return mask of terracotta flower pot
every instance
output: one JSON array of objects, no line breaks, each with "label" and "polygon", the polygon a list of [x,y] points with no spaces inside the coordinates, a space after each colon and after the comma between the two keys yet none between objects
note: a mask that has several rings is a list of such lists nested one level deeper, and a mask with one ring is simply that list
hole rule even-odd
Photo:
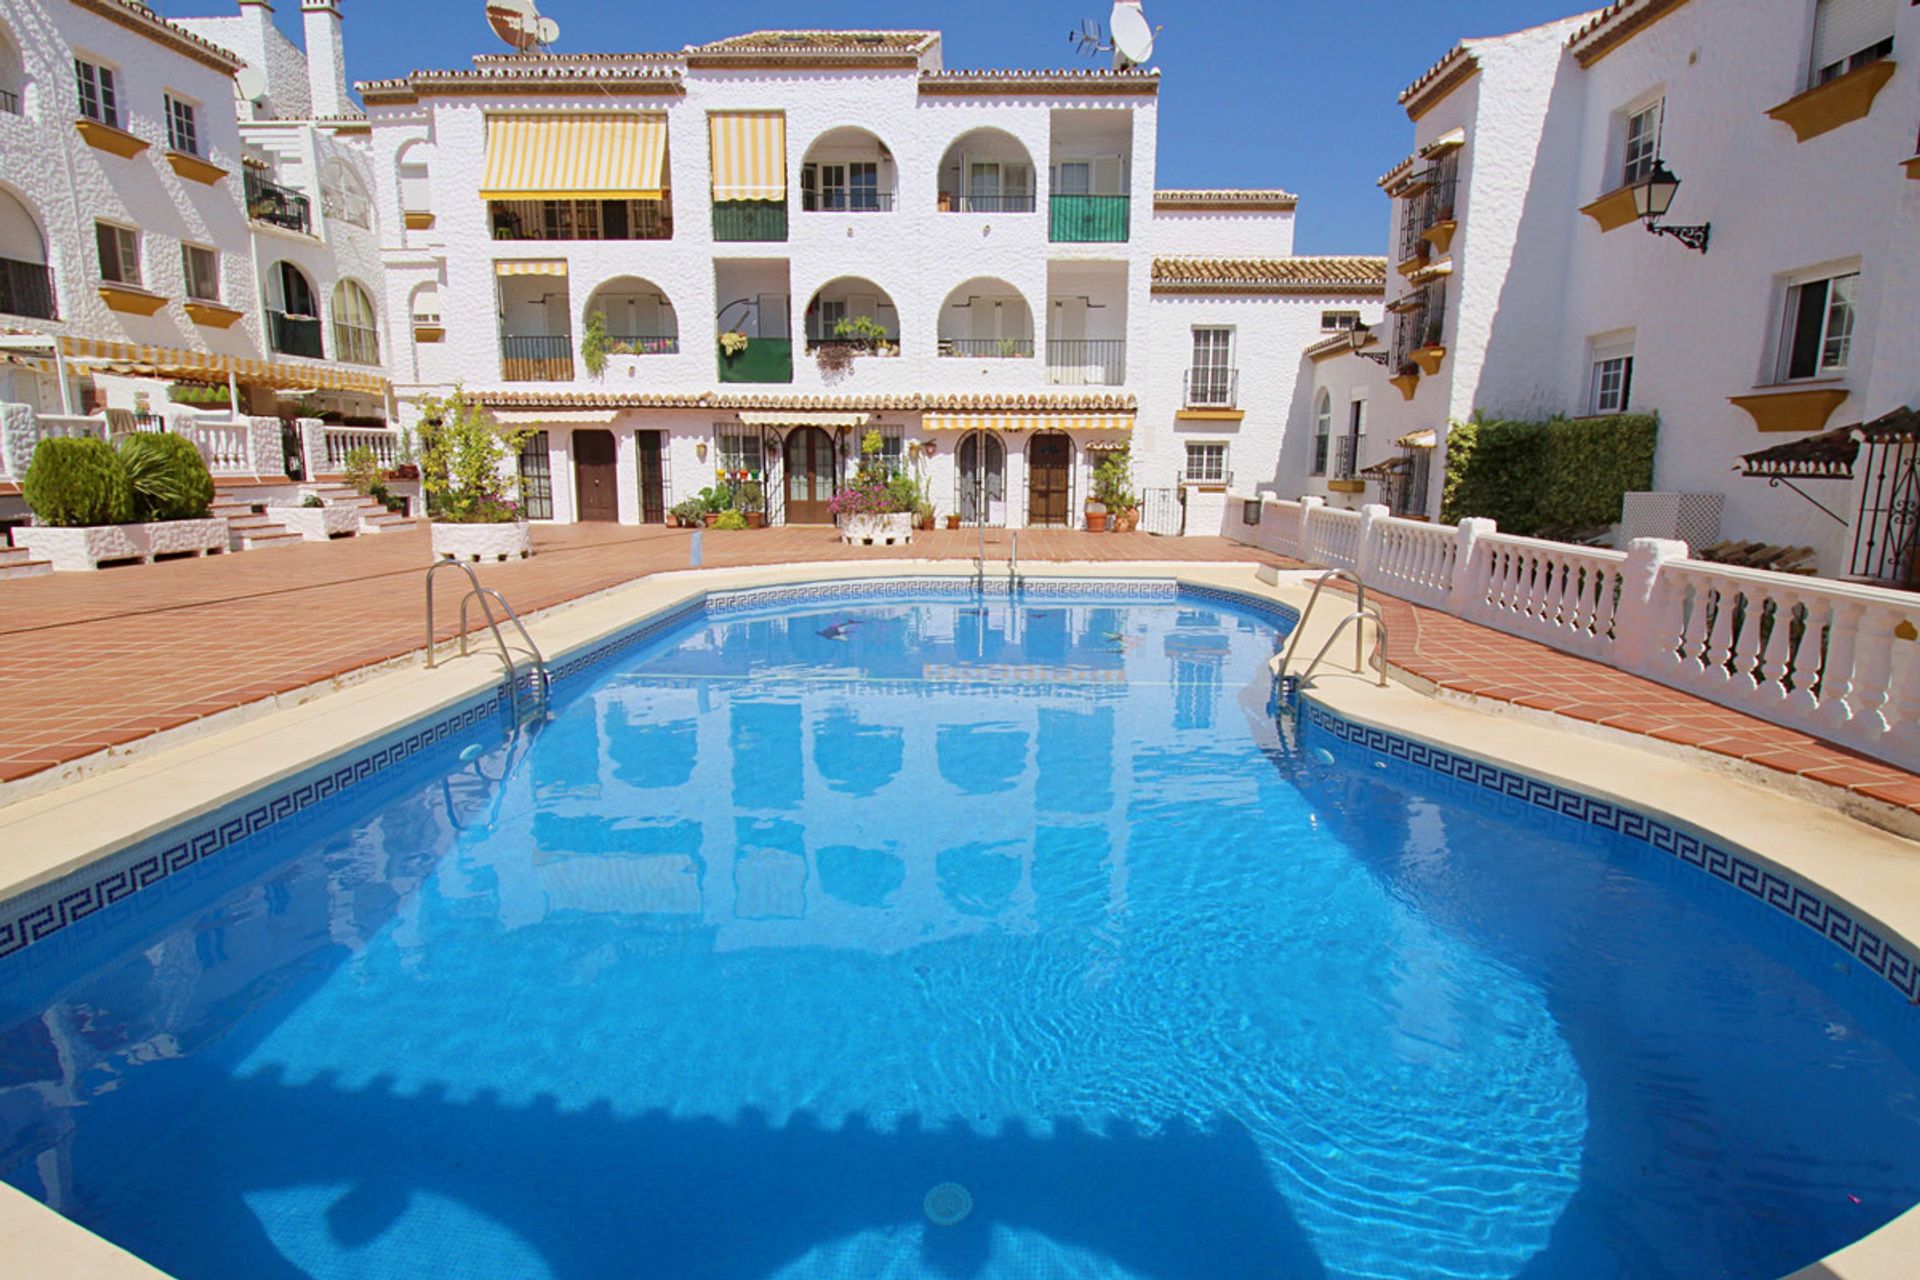
[{"label": "terracotta flower pot", "polygon": [[1108,516],[1103,512],[1098,513],[1090,512],[1086,514],[1087,531],[1097,533],[1106,531]]},{"label": "terracotta flower pot", "polygon": [[956,513],[951,513],[946,518],[947,523],[946,527],[950,530],[957,530],[960,526],[960,516]]},{"label": "terracotta flower pot", "polygon": [[748,527],[754,529],[764,528],[766,519],[764,512],[750,512],[745,514],[745,519]]},{"label": "terracotta flower pot", "polygon": [[704,513],[704,522],[706,526],[710,528],[716,525],[719,518],[719,512],[709,512]]}]

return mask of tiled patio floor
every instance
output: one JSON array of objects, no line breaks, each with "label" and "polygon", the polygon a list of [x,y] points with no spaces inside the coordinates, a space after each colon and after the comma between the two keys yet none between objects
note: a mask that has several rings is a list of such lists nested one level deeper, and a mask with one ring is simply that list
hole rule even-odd
[{"label": "tiled patio floor", "polygon": [[[425,526],[414,530],[334,542],[0,583],[0,783],[226,710],[410,653],[422,644],[422,570],[430,559]],[[581,525],[537,529],[535,559],[480,570],[524,615],[655,572],[688,567],[690,533],[668,529]],[[918,534],[911,548],[849,548],[822,527],[733,532],[704,531],[703,563],[715,567],[810,561],[904,559],[970,560],[979,550],[978,533],[940,530]],[[1141,533],[1100,535],[1023,529],[1018,537],[1021,560],[1275,562],[1259,550],[1215,538],[1159,539]],[[447,582],[436,612],[440,636],[452,635],[459,593]],[[1006,531],[989,531],[989,555],[1004,559],[1011,538]]]}]

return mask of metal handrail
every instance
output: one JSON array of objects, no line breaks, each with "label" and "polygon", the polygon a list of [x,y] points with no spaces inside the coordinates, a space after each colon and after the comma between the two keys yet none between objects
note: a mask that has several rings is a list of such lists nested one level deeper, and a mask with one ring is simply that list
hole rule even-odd
[{"label": "metal handrail", "polygon": [[426,609],[426,665],[430,670],[436,665],[435,644],[433,632],[433,578],[442,569],[455,566],[465,574],[472,587],[461,599],[459,632],[460,656],[468,656],[467,606],[477,598],[507,674],[510,704],[516,724],[520,721],[519,667],[513,657],[515,650],[505,642],[488,599],[499,603],[516,630],[525,647],[519,651],[533,663],[533,691],[539,709],[545,709],[549,703],[550,685],[544,657],[511,604],[496,590],[483,586],[471,566],[457,560],[439,560],[428,568],[425,583]]},{"label": "metal handrail", "polygon": [[1009,595],[1010,599],[1018,592],[1018,529],[1011,531],[1011,537],[1009,567]]},{"label": "metal handrail", "polygon": [[[1387,626],[1377,606],[1364,606],[1342,618],[1306,670],[1298,679],[1302,685],[1308,680],[1347,626],[1371,618],[1378,629],[1382,656],[1377,669],[1379,687],[1388,685],[1384,653],[1388,638]],[[1363,655],[1363,627],[1355,626],[1355,674],[1364,675],[1366,666]],[[1284,660],[1281,672],[1284,676]]]},{"label": "metal handrail", "polygon": [[[1357,597],[1356,610],[1361,611],[1368,609],[1364,583],[1352,572],[1338,568],[1328,570],[1317,579],[1309,600],[1289,638],[1288,646],[1282,656],[1276,675],[1283,678],[1324,586],[1330,581],[1345,580],[1355,584]],[[1361,637],[1356,633],[1356,670],[1361,669]]]}]

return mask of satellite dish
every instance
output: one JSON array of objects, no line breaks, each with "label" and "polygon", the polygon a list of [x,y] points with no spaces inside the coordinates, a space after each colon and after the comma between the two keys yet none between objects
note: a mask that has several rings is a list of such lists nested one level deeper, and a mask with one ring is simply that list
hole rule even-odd
[{"label": "satellite dish", "polygon": [[540,16],[533,0],[487,0],[486,17],[495,34],[515,52],[524,53],[537,47],[549,45],[558,39],[559,27],[554,21]]},{"label": "satellite dish", "polygon": [[244,64],[236,71],[234,77],[238,91],[245,100],[256,103],[266,96],[268,86],[265,74],[258,68],[250,64]]},{"label": "satellite dish", "polygon": [[1115,0],[1109,21],[1115,55],[1116,66],[1122,69],[1145,64],[1152,56],[1156,33],[1147,23],[1139,0]]}]

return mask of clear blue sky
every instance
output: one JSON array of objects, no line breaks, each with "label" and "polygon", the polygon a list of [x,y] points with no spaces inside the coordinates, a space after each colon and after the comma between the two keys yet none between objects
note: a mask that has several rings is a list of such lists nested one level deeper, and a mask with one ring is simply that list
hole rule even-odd
[{"label": "clear blue sky", "polygon": [[[1462,36],[1498,34],[1599,6],[1595,0],[1317,0],[1145,0],[1149,21],[1164,28],[1154,62],[1163,72],[1158,180],[1161,186],[1282,186],[1301,195],[1296,248],[1303,253],[1386,252],[1388,206],[1373,180],[1411,148],[1411,126],[1394,101],[1396,94]],[[727,3],[645,0],[543,0],[542,11],[562,26],[557,51],[665,49],[767,27],[940,28],[948,67],[1051,67],[1080,62],[1065,38],[1086,17],[1106,18],[1110,0],[731,0]],[[385,78],[417,69],[464,66],[472,54],[500,49],[483,20],[483,0],[343,0],[350,80]],[[233,0],[159,0],[155,7],[169,16],[234,12]],[[299,0],[278,0],[276,19],[299,41]]]}]

